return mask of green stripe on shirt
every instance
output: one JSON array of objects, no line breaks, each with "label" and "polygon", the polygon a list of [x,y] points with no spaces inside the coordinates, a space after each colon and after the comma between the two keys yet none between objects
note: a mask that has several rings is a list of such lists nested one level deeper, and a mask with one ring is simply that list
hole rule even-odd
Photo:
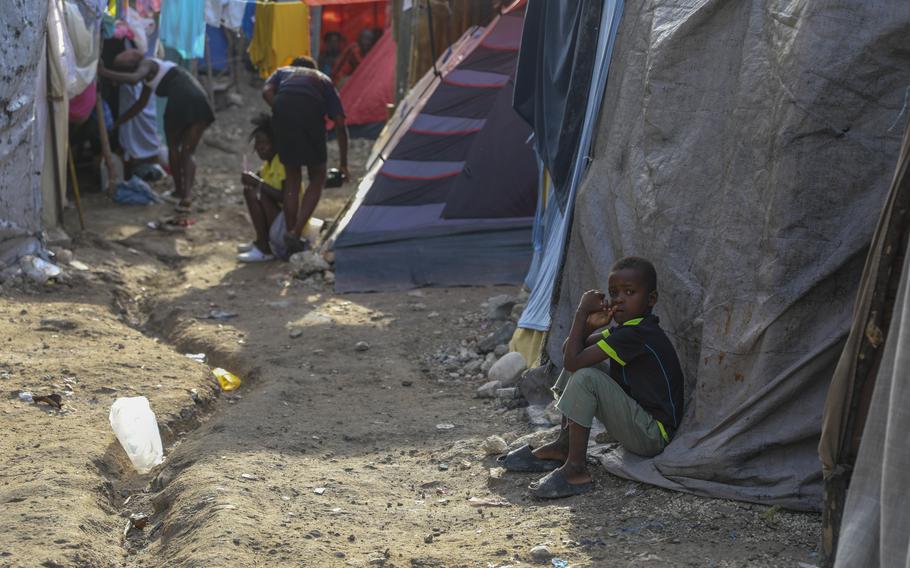
[{"label": "green stripe on shirt", "polygon": [[626,366],[626,362],[622,359],[619,356],[614,349],[603,340],[597,341],[597,346],[603,351],[611,358],[622,366]]}]

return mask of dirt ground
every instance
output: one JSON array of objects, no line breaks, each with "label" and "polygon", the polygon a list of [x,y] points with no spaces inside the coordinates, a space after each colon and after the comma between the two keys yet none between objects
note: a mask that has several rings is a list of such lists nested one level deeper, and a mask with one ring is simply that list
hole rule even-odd
[{"label": "dirt ground", "polygon": [[[614,566],[800,566],[818,563],[819,516],[750,504],[694,497],[620,479],[595,468],[596,492],[552,503],[531,500],[525,488],[535,475],[490,476],[496,460],[479,449],[485,437],[497,433],[510,442],[533,431],[522,408],[508,410],[492,399],[474,398],[479,381],[433,355],[468,349],[498,324],[487,319],[481,304],[492,295],[518,292],[510,287],[431,289],[408,293],[336,295],[321,277],[299,280],[286,262],[247,266],[235,262],[235,245],[251,237],[238,181],[242,153],[254,154],[245,142],[252,114],[265,109],[253,90],[244,89],[245,105],[222,111],[200,152],[196,224],[183,232],[156,232],[145,225],[170,213],[166,206],[121,207],[97,193],[85,195],[88,229],[80,233],[74,211],[67,212],[67,229],[74,239],[65,245],[89,270],[67,269],[68,282],[43,285],[10,282],[0,292],[0,408],[0,566],[95,567],[395,566],[399,567]],[[146,395],[156,413],[165,447],[165,462],[146,475],[137,475],[112,432],[107,415],[116,397]],[[341,209],[354,187],[327,190],[317,214],[327,218]],[[241,388],[222,393],[209,370],[221,366],[242,377]],[[64,395],[62,410],[19,400],[19,391]],[[370,143],[356,140],[352,148],[352,173],[360,174]],[[554,558],[534,560],[530,549],[544,544]],[[131,527],[132,514],[149,517],[143,529]],[[214,309],[237,314],[224,321],[209,318]],[[185,353],[205,353],[205,364],[186,357]]]}]

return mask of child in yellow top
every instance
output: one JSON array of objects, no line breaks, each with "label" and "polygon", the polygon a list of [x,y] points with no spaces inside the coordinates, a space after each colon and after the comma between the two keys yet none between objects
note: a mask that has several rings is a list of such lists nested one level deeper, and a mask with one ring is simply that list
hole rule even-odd
[{"label": "child in yellow top", "polygon": [[280,160],[273,142],[273,136],[270,117],[264,113],[253,119],[254,129],[251,135],[256,153],[264,161],[258,173],[250,171],[243,172],[241,178],[244,190],[244,196],[256,235],[255,241],[238,246],[241,252],[238,256],[240,262],[264,262],[275,258],[269,242],[269,229],[281,210],[283,199],[283,184],[285,177],[285,169]]}]

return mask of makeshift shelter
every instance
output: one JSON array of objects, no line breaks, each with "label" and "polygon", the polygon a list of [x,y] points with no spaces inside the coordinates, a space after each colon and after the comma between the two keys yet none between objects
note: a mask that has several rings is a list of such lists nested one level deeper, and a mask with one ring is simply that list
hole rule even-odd
[{"label": "makeshift shelter", "polygon": [[0,87],[0,100],[4,101],[5,116],[0,123],[0,270],[12,265],[23,255],[44,255],[45,233],[59,229],[65,197],[65,166],[67,126],[68,89],[81,87],[83,78],[78,54],[71,45],[65,20],[67,5],[57,0],[47,2],[7,3],[0,4],[0,24],[3,28],[3,37],[17,39],[0,43],[0,62],[5,78]]},{"label": "makeshift shelter", "polygon": [[428,73],[401,104],[376,143],[365,176],[352,203],[333,232],[337,290],[342,292],[401,289],[419,286],[519,283],[526,273],[531,255],[531,229],[535,203],[537,168],[527,139],[530,131],[511,108],[514,70],[524,12],[520,8],[496,18],[487,28],[472,28],[435,63],[437,72]]},{"label": "makeshift shelter", "polygon": [[340,96],[351,135],[359,137],[376,138],[388,116],[388,106],[394,102],[395,68],[395,44],[391,33],[385,33],[373,47],[355,71],[340,89]]},{"label": "makeshift shelter", "polygon": [[[614,447],[605,449],[600,461],[612,472],[632,479],[694,493],[814,510],[822,506],[821,469],[816,455],[824,397],[845,337],[865,251],[884,198],[899,145],[899,134],[892,129],[906,99],[908,56],[900,46],[910,30],[910,5],[897,1],[845,4],[831,0],[783,5],[757,0],[718,2],[653,0],[622,5],[602,104],[584,119],[593,129],[593,145],[587,151],[577,138],[570,149],[535,122],[538,145],[549,145],[544,157],[579,153],[589,165],[555,185],[556,203],[571,220],[569,243],[555,294],[547,352],[556,365],[561,363],[560,347],[582,291],[605,285],[610,266],[618,257],[633,254],[650,258],[658,268],[660,296],[655,312],[676,346],[685,371],[687,404],[681,427],[664,453],[649,460]],[[545,120],[549,104],[562,105],[575,78],[568,57],[542,49],[540,65],[566,80],[551,87],[561,97],[538,100]],[[530,2],[529,11],[547,5],[543,25],[557,30],[572,13],[567,3]],[[599,57],[610,44],[602,34],[611,24],[602,17],[596,53]]]},{"label": "makeshift shelter", "polygon": [[910,343],[908,339],[910,267],[906,260],[910,219],[910,129],[908,125],[889,194],[868,255],[853,315],[853,322],[826,400],[822,437],[819,449],[825,475],[826,495],[823,537],[824,549],[830,560],[833,551],[835,566],[910,566],[910,526],[905,499],[910,492],[910,454],[905,435],[910,426],[910,384],[907,380]]},{"label": "makeshift shelter", "polygon": [[498,12],[493,5],[508,5],[507,1],[473,0],[392,0],[393,31],[398,45],[396,80],[396,98],[401,99],[433,65],[436,59],[468,29],[475,25],[486,26]]}]

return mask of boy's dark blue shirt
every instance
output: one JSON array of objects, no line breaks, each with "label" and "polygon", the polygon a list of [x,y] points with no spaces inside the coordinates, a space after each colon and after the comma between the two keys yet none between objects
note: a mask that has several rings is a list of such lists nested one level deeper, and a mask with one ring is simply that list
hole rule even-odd
[{"label": "boy's dark blue shirt", "polygon": [[596,344],[610,357],[610,374],[632,398],[667,429],[675,431],[678,427],[683,415],[684,379],[680,364],[674,348],[664,332],[659,326],[659,318],[651,313],[602,332],[603,338]]}]

